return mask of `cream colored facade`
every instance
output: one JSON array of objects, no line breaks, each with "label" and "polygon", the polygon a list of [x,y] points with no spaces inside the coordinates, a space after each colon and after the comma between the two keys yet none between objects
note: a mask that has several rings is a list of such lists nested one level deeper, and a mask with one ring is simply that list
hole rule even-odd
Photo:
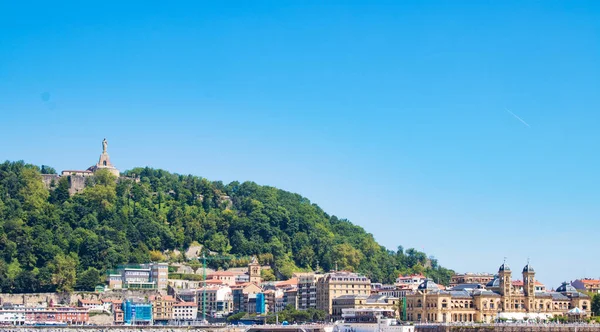
[{"label": "cream colored facade", "polygon": [[487,284],[487,289],[480,289],[449,291],[441,290],[429,280],[420,285],[416,293],[407,295],[407,317],[408,321],[429,322],[490,322],[499,317],[521,317],[527,319],[564,315],[571,309],[576,307],[585,311],[589,315],[591,302],[588,296],[578,292],[572,287],[564,282],[555,292],[536,292],[535,272],[528,264],[523,270],[523,288],[522,292],[515,289],[511,281],[511,272],[507,265],[503,264],[499,269],[497,278]]},{"label": "cream colored facade", "polygon": [[317,304],[317,309],[323,310],[330,315],[332,314],[332,307],[333,299],[345,295],[370,295],[371,281],[364,276],[355,273],[343,271],[326,274],[316,282]]},{"label": "cream colored facade", "polygon": [[343,309],[383,309],[392,310],[397,314],[400,299],[392,297],[377,295],[345,295],[333,299],[332,306],[332,318],[337,320],[342,318]]},{"label": "cream colored facade", "polygon": [[173,306],[176,300],[172,296],[164,295],[158,295],[152,296],[148,299],[152,302],[152,307],[153,319],[156,321],[168,321],[173,319]]}]

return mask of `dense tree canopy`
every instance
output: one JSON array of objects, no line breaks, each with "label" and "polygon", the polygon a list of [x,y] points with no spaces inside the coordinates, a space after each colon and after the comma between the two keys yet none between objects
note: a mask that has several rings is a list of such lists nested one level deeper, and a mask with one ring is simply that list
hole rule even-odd
[{"label": "dense tree canopy", "polygon": [[[149,168],[136,168],[125,173],[129,178],[117,179],[107,172],[98,172],[90,179],[82,192],[73,196],[68,195],[69,179],[63,176],[49,192],[41,181],[42,168],[20,162],[6,162],[0,165],[0,287],[2,292],[17,292],[89,289],[102,279],[102,274],[108,269],[124,263],[141,263],[171,259],[181,261],[182,256],[165,255],[166,251],[184,250],[197,241],[210,251],[242,257],[257,255],[261,263],[272,265],[275,278],[286,278],[296,271],[320,270],[327,271],[336,268],[356,271],[368,275],[373,281],[392,282],[399,273],[422,272],[443,284],[449,281],[451,271],[440,267],[435,259],[413,249],[388,250],[376,242],[371,234],[347,220],[328,215],[316,205],[300,195],[250,182],[225,184],[190,175],[180,175]],[[213,268],[248,263],[242,259],[235,261],[212,261]],[[53,173],[53,168],[44,165],[44,173]]]}]

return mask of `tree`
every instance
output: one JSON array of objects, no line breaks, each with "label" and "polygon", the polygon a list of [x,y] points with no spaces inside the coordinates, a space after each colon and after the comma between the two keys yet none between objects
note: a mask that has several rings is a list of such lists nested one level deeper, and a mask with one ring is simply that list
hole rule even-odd
[{"label": "tree", "polygon": [[55,258],[51,264],[52,274],[52,282],[57,286],[57,291],[62,292],[69,292],[73,291],[74,286],[76,282],[76,267],[78,263],[76,256],[72,254],[70,255],[58,254]]},{"label": "tree", "polygon": [[75,289],[85,291],[93,291],[97,285],[102,283],[101,276],[100,272],[96,268],[91,267],[86,270],[78,275],[76,280]]},{"label": "tree", "polygon": [[272,270],[270,269],[262,269],[261,272],[261,276],[262,280],[267,281],[272,281],[276,280],[275,276]]},{"label": "tree", "polygon": [[236,321],[241,319],[247,315],[247,313],[245,312],[240,312],[229,316],[227,319],[229,321]]},{"label": "tree", "polygon": [[42,165],[41,168],[41,174],[57,174],[56,170],[52,167],[46,165]]},{"label": "tree", "polygon": [[595,316],[599,316],[600,314],[600,294],[594,294],[591,303],[591,309],[592,311]]}]

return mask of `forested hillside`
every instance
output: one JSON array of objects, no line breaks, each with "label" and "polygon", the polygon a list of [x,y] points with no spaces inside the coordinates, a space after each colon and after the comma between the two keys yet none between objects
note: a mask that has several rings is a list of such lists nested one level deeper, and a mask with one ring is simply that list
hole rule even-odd
[{"label": "forested hillside", "polygon": [[[90,179],[84,192],[68,197],[68,178],[62,177],[54,190],[46,190],[41,180],[41,168],[22,162],[4,162],[0,167],[0,287],[2,292],[69,291],[73,289],[88,289],[102,280],[103,272],[122,263],[143,263],[153,260],[184,261],[183,255],[162,255],[168,250],[185,250],[193,241],[202,244],[210,251],[238,256],[257,255],[263,264],[270,264],[279,277],[287,278],[295,271],[318,269],[328,271],[335,268],[363,272],[375,282],[393,282],[399,273],[422,272],[440,282],[447,283],[452,272],[439,266],[437,261],[414,249],[391,251],[379,245],[369,233],[348,221],[328,214],[300,195],[250,182],[225,184],[190,175],[179,175],[149,168],[137,168],[124,173],[140,180],[122,179],[118,181],[108,173],[100,172]],[[397,233],[399,239],[407,235],[401,233],[400,227],[388,230]],[[45,173],[53,168],[44,168]]]}]

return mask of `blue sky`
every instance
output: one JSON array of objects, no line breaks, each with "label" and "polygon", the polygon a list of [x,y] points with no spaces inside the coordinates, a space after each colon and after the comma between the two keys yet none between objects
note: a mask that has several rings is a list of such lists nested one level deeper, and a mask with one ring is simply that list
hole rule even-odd
[{"label": "blue sky", "polygon": [[[122,170],[145,165],[222,181],[248,180],[300,193],[333,214],[363,226],[387,247],[414,247],[438,258],[441,264],[461,272],[495,272],[505,256],[517,272],[530,258],[540,280],[555,288],[561,281],[584,277],[600,277],[600,266],[594,262],[598,251],[600,162],[597,151],[600,134],[600,3],[592,1],[281,1],[148,2],[0,3],[0,158],[52,165],[59,170],[86,168],[98,160],[102,138],[107,137],[113,163]],[[525,120],[527,126],[506,110]]]}]

